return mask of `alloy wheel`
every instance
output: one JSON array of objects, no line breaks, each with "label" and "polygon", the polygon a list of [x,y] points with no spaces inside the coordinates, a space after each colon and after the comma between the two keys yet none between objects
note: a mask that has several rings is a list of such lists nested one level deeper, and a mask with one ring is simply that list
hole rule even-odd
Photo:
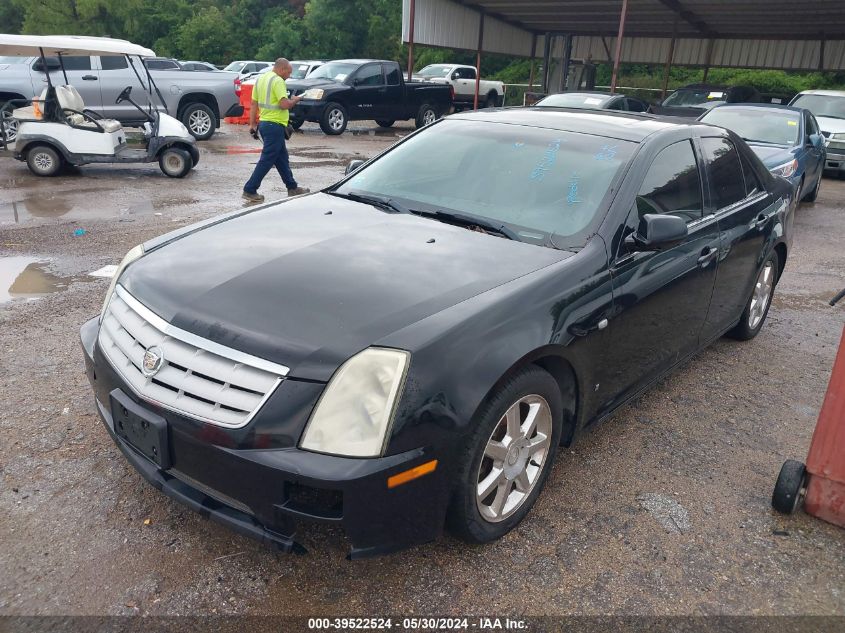
[{"label": "alloy wheel", "polygon": [[774,285],[774,263],[768,260],[758,276],[752,297],[749,311],[748,322],[749,328],[753,330],[759,325],[763,318],[771,298]]},{"label": "alloy wheel", "polygon": [[521,398],[510,406],[495,427],[486,445],[477,476],[476,501],[478,511],[486,521],[496,523],[504,520],[514,514],[525,502],[539,479],[550,452],[552,432],[552,416],[550,407],[543,397],[531,394]]},{"label": "alloy wheel", "polygon": [[189,126],[192,132],[200,136],[206,134],[211,128],[212,123],[211,118],[205,110],[196,110],[189,115]]},{"label": "alloy wheel", "polygon": [[33,158],[33,163],[37,170],[44,172],[47,172],[51,170],[53,166],[53,157],[49,154],[45,152],[37,152]]},{"label": "alloy wheel", "polygon": [[436,113],[432,110],[426,110],[423,115],[423,121],[426,126],[432,123],[436,120]]},{"label": "alloy wheel", "polygon": [[338,109],[333,109],[329,114],[329,125],[332,129],[336,131],[342,129],[344,122],[344,116],[342,111]]},{"label": "alloy wheel", "polygon": [[3,124],[3,129],[5,138],[5,142],[10,144],[15,142],[17,136],[19,123],[18,120],[11,116],[11,114],[7,112],[2,112]]}]

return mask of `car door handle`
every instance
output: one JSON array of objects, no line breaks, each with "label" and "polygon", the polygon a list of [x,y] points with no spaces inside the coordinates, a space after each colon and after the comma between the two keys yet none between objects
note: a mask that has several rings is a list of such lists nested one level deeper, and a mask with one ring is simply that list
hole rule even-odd
[{"label": "car door handle", "polygon": [[586,336],[592,332],[607,329],[609,322],[607,318],[603,317],[599,321],[588,324],[574,324],[569,327],[569,332],[575,336],[582,337]]},{"label": "car door handle", "polygon": [[757,219],[754,225],[756,229],[761,230],[765,227],[768,222],[769,218],[761,214]]},{"label": "car door handle", "polygon": [[702,250],[701,256],[697,260],[699,268],[703,268],[707,267],[712,260],[715,259],[718,254],[718,249],[714,247],[709,247]]},{"label": "car door handle", "polygon": [[86,76],[82,76],[82,80],[89,81],[94,80],[98,80],[98,77],[93,75],[84,75]]}]

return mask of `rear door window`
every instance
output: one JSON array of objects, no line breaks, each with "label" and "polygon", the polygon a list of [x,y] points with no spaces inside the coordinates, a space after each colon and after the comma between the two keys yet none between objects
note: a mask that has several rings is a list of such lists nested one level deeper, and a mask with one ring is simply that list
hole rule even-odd
[{"label": "rear door window", "polygon": [[690,140],[685,140],[673,144],[660,151],[651,164],[636,199],[636,207],[640,217],[646,214],[660,214],[675,215],[690,223],[703,217],[702,185],[698,164]]},{"label": "rear door window", "polygon": [[370,64],[361,68],[356,75],[355,80],[357,86],[378,86],[384,83],[380,64]]},{"label": "rear door window", "polygon": [[706,137],[701,139],[704,160],[707,170],[713,207],[717,209],[722,209],[742,200],[746,197],[746,189],[739,154],[733,144],[728,139],[712,137]]},{"label": "rear door window", "polygon": [[126,58],[122,56],[102,56],[100,59],[101,69],[105,71],[108,70],[119,70],[128,68],[128,64]]},{"label": "rear door window", "polygon": [[384,70],[386,77],[386,83],[389,85],[399,85],[400,81],[400,71],[398,66],[388,65],[384,65]]}]

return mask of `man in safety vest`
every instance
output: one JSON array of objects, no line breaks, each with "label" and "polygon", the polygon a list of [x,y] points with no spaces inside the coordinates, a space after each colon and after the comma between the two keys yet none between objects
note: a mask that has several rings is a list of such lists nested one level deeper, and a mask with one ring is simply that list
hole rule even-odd
[{"label": "man in safety vest", "polygon": [[260,112],[260,122],[257,129],[263,140],[264,146],[253,173],[243,189],[243,197],[251,202],[262,202],[265,196],[256,193],[263,179],[272,167],[276,167],[286,187],[289,196],[308,193],[309,189],[299,187],[291,171],[286,144],[285,130],[289,122],[290,110],[301,100],[301,96],[289,98],[285,81],[292,73],[292,67],[288,59],[280,58],[275,61],[272,70],[259,75],[253,90],[249,124],[250,134],[256,135],[256,117]]}]

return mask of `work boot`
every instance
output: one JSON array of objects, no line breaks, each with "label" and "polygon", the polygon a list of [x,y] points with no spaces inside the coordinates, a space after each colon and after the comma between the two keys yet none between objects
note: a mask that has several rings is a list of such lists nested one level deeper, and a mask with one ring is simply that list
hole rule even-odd
[{"label": "work boot", "polygon": [[260,194],[256,193],[251,193],[243,190],[242,197],[251,202],[255,203],[264,202],[264,196]]},{"label": "work boot", "polygon": [[288,188],[287,191],[288,196],[295,196],[305,194],[310,192],[310,189],[297,186],[298,187],[292,188]]}]

